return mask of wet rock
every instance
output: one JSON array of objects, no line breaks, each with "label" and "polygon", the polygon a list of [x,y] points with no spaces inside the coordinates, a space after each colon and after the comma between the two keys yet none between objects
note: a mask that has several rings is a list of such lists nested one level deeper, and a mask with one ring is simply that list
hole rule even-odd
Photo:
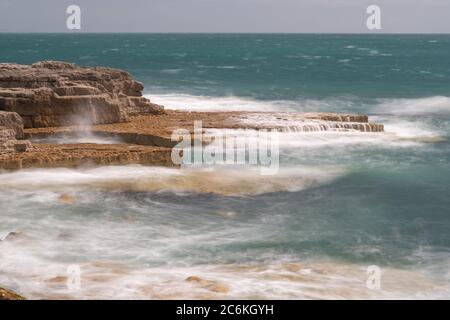
[{"label": "wet rock", "polygon": [[4,237],[2,241],[7,241],[14,240],[21,236],[23,233],[20,231],[13,231],[11,232],[10,232]]},{"label": "wet rock", "polygon": [[66,276],[63,276],[60,275],[44,280],[45,282],[46,283],[54,289],[63,289],[67,288],[67,284],[69,280],[70,279]]},{"label": "wet rock", "polygon": [[301,265],[297,263],[286,263],[282,265],[282,268],[286,270],[291,272],[296,273],[302,270],[302,265]]},{"label": "wet rock", "polygon": [[0,288],[0,300],[25,300],[25,298],[13,292],[13,291],[2,288]]},{"label": "wet rock", "polygon": [[32,149],[22,153],[0,153],[0,168],[8,170],[15,170],[27,168],[49,168],[66,167],[70,168],[79,167],[88,167],[110,165],[141,164],[146,165],[174,166],[171,157],[171,149],[168,148],[120,144],[109,144],[105,145],[101,144],[35,144]]},{"label": "wet rock", "polygon": [[75,203],[77,199],[73,196],[68,194],[61,194],[59,198],[59,201],[64,204],[71,204]]},{"label": "wet rock", "polygon": [[222,293],[227,294],[230,290],[230,288],[226,285],[222,283],[215,281],[208,280],[201,278],[197,276],[190,276],[184,281],[197,284],[206,289],[216,293]]}]

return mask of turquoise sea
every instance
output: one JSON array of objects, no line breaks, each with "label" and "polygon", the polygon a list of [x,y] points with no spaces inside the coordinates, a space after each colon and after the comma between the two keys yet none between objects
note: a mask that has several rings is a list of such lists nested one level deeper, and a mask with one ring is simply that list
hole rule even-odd
[{"label": "turquoise sea", "polygon": [[[372,122],[385,124],[386,133],[325,132],[303,133],[285,133],[281,140],[281,166],[278,176],[263,178],[252,169],[218,168],[212,171],[135,167],[116,167],[74,170],[64,169],[32,170],[0,173],[0,239],[12,231],[21,231],[23,236],[16,240],[0,243],[0,283],[33,298],[218,298],[450,298],[450,35],[383,35],[171,34],[0,34],[0,62],[32,63],[41,60],[62,60],[90,66],[98,65],[125,69],[144,84],[146,97],[171,109],[195,110],[308,111],[350,112],[368,114]],[[80,290],[68,290],[65,284],[68,266],[79,266],[82,273]],[[367,288],[367,267],[377,265],[381,271],[381,289]],[[208,287],[184,280],[193,275],[212,281]],[[77,200],[69,205],[59,202],[60,193],[71,194]]]}]

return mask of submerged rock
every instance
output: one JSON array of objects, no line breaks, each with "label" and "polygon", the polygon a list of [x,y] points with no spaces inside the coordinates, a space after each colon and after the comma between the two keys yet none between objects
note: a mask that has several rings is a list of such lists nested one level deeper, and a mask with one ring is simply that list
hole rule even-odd
[{"label": "submerged rock", "polygon": [[197,284],[206,289],[213,292],[218,293],[225,293],[223,294],[229,293],[230,289],[228,286],[222,283],[216,281],[208,280],[201,278],[197,276],[190,276],[184,281]]},{"label": "submerged rock", "polygon": [[59,198],[59,201],[64,204],[71,204],[75,203],[77,199],[73,196],[68,194],[61,194]]},{"label": "submerged rock", "polygon": [[4,240],[0,240],[1,241],[5,241],[12,240],[16,239],[22,235],[22,232],[20,231],[11,231],[13,232],[9,232],[3,239]]},{"label": "submerged rock", "polygon": [[25,300],[25,298],[11,291],[0,287],[0,300]]}]

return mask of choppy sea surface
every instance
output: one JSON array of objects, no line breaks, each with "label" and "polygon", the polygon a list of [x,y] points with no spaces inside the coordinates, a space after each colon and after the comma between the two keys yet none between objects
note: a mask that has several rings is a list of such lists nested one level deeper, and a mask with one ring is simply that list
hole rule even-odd
[{"label": "choppy sea surface", "polygon": [[[450,35],[247,35],[63,34],[0,34],[0,62],[31,63],[40,60],[62,60],[85,65],[100,65],[125,69],[144,84],[146,97],[171,109],[196,110],[306,111],[352,112],[370,115],[371,121],[385,124],[385,133],[335,132],[285,132],[280,139],[280,170],[276,176],[263,176],[254,167],[178,169],[136,166],[108,167],[77,169],[39,169],[0,173],[0,239],[8,238],[0,243],[0,286],[12,288],[31,298],[117,298],[121,299],[202,298],[274,298],[289,299],[394,298],[427,299],[450,298]],[[366,268],[375,265],[381,269],[380,289],[366,286],[371,279]],[[73,269],[81,272],[80,282],[74,279]]]}]

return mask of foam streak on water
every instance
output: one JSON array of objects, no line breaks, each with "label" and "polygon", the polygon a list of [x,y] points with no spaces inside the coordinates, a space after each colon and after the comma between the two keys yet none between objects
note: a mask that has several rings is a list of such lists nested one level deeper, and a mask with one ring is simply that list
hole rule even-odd
[{"label": "foam streak on water", "polygon": [[161,191],[176,192],[181,194],[186,192],[209,193],[241,196],[282,191],[296,191],[328,182],[342,174],[343,170],[336,168],[319,168],[308,167],[284,168],[276,175],[269,178],[260,175],[257,168],[223,169],[217,168],[195,169],[170,169],[154,167],[131,166],[123,167],[105,167],[82,170],[60,169],[46,169],[24,170],[0,175],[0,188],[11,188],[29,190],[41,188],[48,188],[52,190],[63,190],[68,187],[103,188],[110,190],[147,191]]},{"label": "foam streak on water", "polygon": [[[319,225],[333,223],[329,217],[312,213],[311,220],[307,219],[308,213],[307,199],[297,205],[299,223],[304,224],[306,229],[299,233],[287,230],[289,210],[276,210],[284,201],[279,192],[290,192],[296,197],[303,191],[321,189],[351,173],[342,168],[322,167],[285,168],[275,177],[263,178],[250,168],[245,171],[215,170],[206,169],[182,170],[133,166],[75,170],[64,169],[26,170],[0,175],[0,200],[3,209],[0,238],[5,238],[12,230],[17,234],[0,242],[0,263],[2,283],[33,298],[109,298],[166,299],[189,298],[301,298],[305,299],[330,298],[438,298],[448,294],[448,286],[421,271],[406,271],[395,268],[387,268],[382,291],[370,291],[365,286],[367,264],[356,264],[344,262],[327,262],[306,254],[310,249],[300,250],[300,254],[288,255],[278,251],[267,242],[283,234],[288,235],[294,251],[296,240],[307,243],[317,237],[326,237],[325,230],[314,231]],[[78,265],[83,272],[82,291],[69,291],[66,286],[68,277],[67,266]],[[253,197],[276,192],[270,201],[273,208],[265,213],[252,209],[254,202]],[[356,244],[358,249],[351,251],[372,255],[374,247]],[[256,243],[262,244],[262,251],[257,249]],[[186,281],[190,277],[199,280]],[[281,245],[286,240],[279,239]]]}]

